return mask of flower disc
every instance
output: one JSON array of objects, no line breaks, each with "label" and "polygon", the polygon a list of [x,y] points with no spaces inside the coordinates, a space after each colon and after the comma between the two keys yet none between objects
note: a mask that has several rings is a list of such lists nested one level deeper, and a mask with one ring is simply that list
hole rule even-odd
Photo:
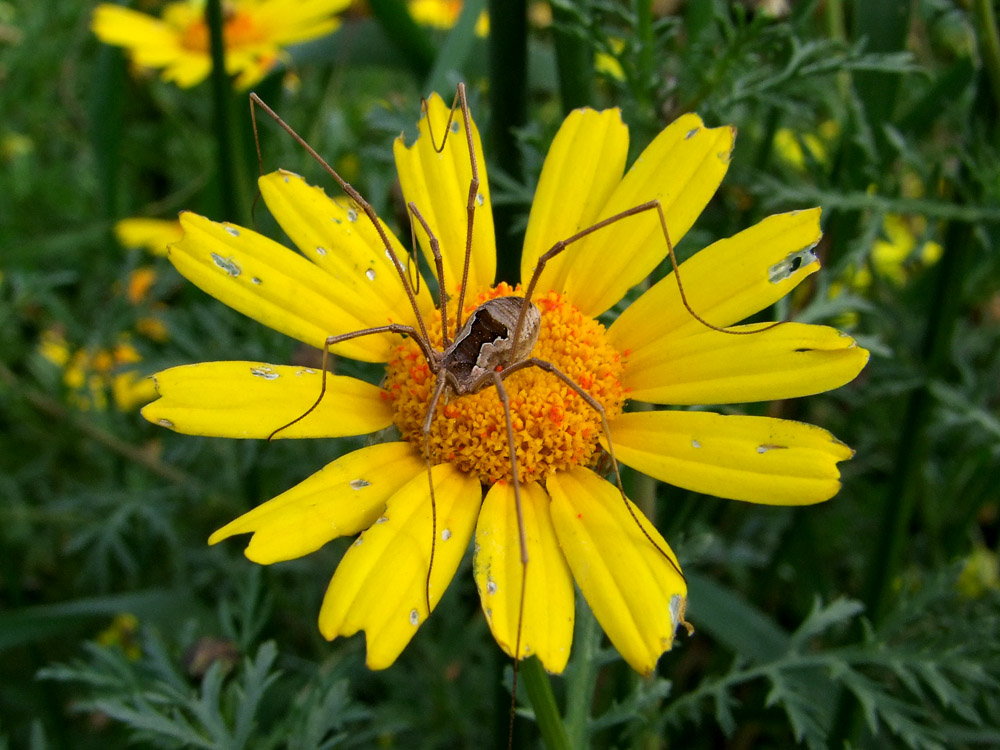
[{"label": "flower disc", "polygon": [[[509,399],[520,481],[541,481],[553,472],[595,464],[601,454],[598,441],[602,427],[599,413],[556,375],[535,367],[526,367],[503,380]],[[541,314],[541,327],[532,356],[550,362],[602,405],[610,421],[621,412],[623,389],[620,382],[623,366],[621,355],[607,342],[604,326],[580,312],[555,291],[532,299]],[[446,392],[439,403],[431,425],[430,450],[433,463],[450,462],[488,484],[512,478],[504,411],[495,388],[489,385],[477,393],[457,397]],[[409,339],[397,346],[388,364],[384,385],[385,397],[392,402],[395,422],[405,439],[423,448],[423,426],[435,385],[435,377],[416,343]],[[502,283],[471,298],[464,307],[463,320],[488,299],[522,293]],[[442,349],[440,315],[427,324],[433,347]],[[449,329],[454,329],[454,306],[449,306]]]}]

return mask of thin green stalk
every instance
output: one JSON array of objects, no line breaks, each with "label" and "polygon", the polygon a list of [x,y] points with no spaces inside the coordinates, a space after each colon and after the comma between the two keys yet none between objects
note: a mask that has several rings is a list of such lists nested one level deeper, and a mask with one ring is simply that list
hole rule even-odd
[{"label": "thin green stalk", "polygon": [[566,677],[566,718],[565,725],[571,747],[575,748],[586,747],[587,743],[590,711],[598,669],[596,660],[601,638],[601,630],[588,605],[578,596],[576,621],[571,668]]},{"label": "thin green stalk", "polygon": [[890,601],[892,586],[901,566],[904,550],[909,538],[909,527],[922,480],[927,436],[926,432],[933,400],[927,384],[946,375],[951,338],[959,315],[961,286],[966,257],[969,253],[972,237],[970,225],[954,223],[949,226],[944,239],[944,254],[935,272],[936,285],[932,301],[927,307],[927,321],[920,360],[927,363],[925,384],[914,391],[908,401],[897,447],[896,461],[884,503],[878,543],[873,545],[868,571],[869,587],[865,601],[871,618],[877,623],[884,618]]},{"label": "thin green stalk", "polygon": [[[884,619],[890,604],[893,587],[900,569],[921,484],[927,449],[927,429],[934,400],[927,384],[914,390],[908,400],[902,422],[894,467],[883,502],[880,530],[870,547],[867,569],[868,581],[864,599],[869,617],[877,624]],[[937,282],[932,301],[927,307],[928,313],[920,360],[927,363],[925,384],[943,376],[948,365],[948,353],[952,336],[958,317],[962,276],[971,247],[972,231],[969,225],[955,222],[949,225],[944,242],[945,252],[935,274]],[[855,699],[846,691],[841,694],[830,747],[839,746],[852,737],[856,739],[863,730],[862,711]]]},{"label": "thin green stalk", "polygon": [[562,4],[552,4],[553,27],[552,32],[555,51],[560,95],[564,114],[568,114],[572,109],[593,105],[593,81],[594,77],[592,48],[584,39],[568,30],[576,16],[589,17],[590,11],[590,0],[576,0],[570,4],[577,6],[575,13]]},{"label": "thin green stalk", "polygon": [[996,108],[1000,109],[1000,35],[997,28],[997,21],[991,0],[974,0],[974,15],[980,50]]},{"label": "thin green stalk", "polygon": [[404,57],[419,83],[425,81],[432,70],[436,56],[435,47],[426,33],[413,19],[406,7],[404,0],[369,0],[369,6],[373,14],[387,36]]},{"label": "thin green stalk", "polygon": [[[517,181],[522,179],[521,154],[515,132],[525,126],[527,118],[527,0],[489,0],[490,24],[489,50],[490,84],[489,94],[491,118],[490,130],[493,158],[500,168]],[[517,223],[518,217],[514,206],[494,206],[495,225],[500,229],[497,233],[497,280],[515,284],[520,276],[520,250],[523,240],[522,233],[513,233],[508,229]]]},{"label": "thin green stalk", "polygon": [[206,7],[206,21],[209,27],[212,68],[210,79],[213,101],[214,125],[221,209],[223,214],[230,220],[245,224],[249,223],[249,194],[245,188],[247,182],[243,173],[244,164],[240,157],[242,138],[239,131],[235,126],[236,119],[233,115],[233,94],[230,79],[225,66],[225,45],[223,31],[224,22],[221,4],[221,0],[208,0]]},{"label": "thin green stalk", "polygon": [[549,679],[537,657],[531,657],[520,662],[519,674],[535,714],[536,721],[541,732],[544,744],[548,750],[568,750],[581,745],[571,745],[567,736],[566,729],[562,722]]},{"label": "thin green stalk", "polygon": [[653,109],[653,90],[657,84],[653,72],[653,27],[652,0],[635,0],[636,32],[638,43],[637,68],[637,76],[639,84],[636,93],[641,110],[645,113]]}]

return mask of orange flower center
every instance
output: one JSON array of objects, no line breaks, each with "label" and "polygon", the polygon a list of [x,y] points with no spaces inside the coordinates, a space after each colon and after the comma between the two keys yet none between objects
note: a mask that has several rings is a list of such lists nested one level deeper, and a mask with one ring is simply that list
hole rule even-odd
[{"label": "orange flower center", "polygon": [[[598,440],[602,432],[600,416],[585,400],[555,375],[530,366],[507,377],[503,384],[508,393],[520,481],[543,481],[549,474],[578,465],[594,465],[602,455]],[[541,325],[533,356],[551,363],[602,404],[609,420],[620,414],[624,396],[620,380],[623,368],[621,355],[607,342],[603,325],[581,313],[554,291],[532,299],[541,314]],[[504,410],[495,388],[490,386],[473,395],[443,395],[431,423],[430,452],[434,463],[451,462],[463,471],[478,475],[484,484],[513,478]],[[394,420],[403,437],[423,449],[423,426],[435,385],[435,377],[415,342],[408,340],[397,346],[388,364],[383,396],[393,404]],[[463,321],[482,303],[492,298],[523,293],[503,283],[466,300]],[[434,347],[441,349],[441,326],[439,314],[427,326]],[[454,306],[449,306],[449,327],[455,326]]]},{"label": "orange flower center", "polygon": [[[260,43],[266,40],[265,31],[255,21],[252,14],[246,10],[224,6],[223,37],[225,49],[232,50]],[[181,45],[188,50],[206,53],[210,50],[210,33],[204,16],[199,14],[196,19],[186,25],[181,34]]]}]

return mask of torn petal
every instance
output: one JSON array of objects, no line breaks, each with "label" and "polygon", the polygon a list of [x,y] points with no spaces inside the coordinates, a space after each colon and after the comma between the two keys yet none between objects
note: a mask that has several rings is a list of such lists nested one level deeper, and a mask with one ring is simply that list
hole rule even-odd
[{"label": "torn petal", "polygon": [[[384,669],[392,664],[428,616],[426,583],[431,551],[432,525],[431,499],[427,476],[422,472],[389,498],[384,515],[386,522],[376,523],[361,535],[345,554],[330,583],[319,616],[320,631],[328,640],[365,630],[367,650],[366,665],[372,669]],[[465,552],[473,532],[481,501],[481,487],[477,479],[461,472],[450,464],[440,464],[432,468],[436,514],[436,536],[429,594],[431,610],[435,607],[451,580]]]},{"label": "torn petal", "polygon": [[388,498],[407,482],[425,470],[425,463],[410,443],[397,442],[370,446],[342,456],[294,487],[237,518],[211,535],[208,544],[215,544],[236,534],[254,533],[244,553],[250,560],[262,564],[294,559],[313,552],[334,538],[357,533],[374,523],[384,512]]}]

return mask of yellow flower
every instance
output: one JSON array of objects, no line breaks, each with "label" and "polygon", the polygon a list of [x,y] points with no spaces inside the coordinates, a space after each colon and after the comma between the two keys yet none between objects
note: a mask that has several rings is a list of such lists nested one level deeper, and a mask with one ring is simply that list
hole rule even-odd
[{"label": "yellow flower", "polygon": [[115,616],[108,627],[98,633],[96,640],[98,644],[106,648],[119,647],[129,661],[138,661],[142,655],[141,647],[138,641],[139,622],[137,617],[130,613],[122,613]]},{"label": "yellow flower", "polygon": [[[359,534],[333,575],[319,615],[319,630],[329,639],[366,631],[367,663],[373,670],[390,666],[430,614],[439,601],[475,535],[474,575],[487,621],[498,644],[511,656],[537,655],[547,671],[562,672],[569,656],[574,621],[574,579],[613,644],[636,671],[650,673],[683,621],[687,590],[676,559],[656,529],[594,469],[607,446],[598,414],[559,377],[530,366],[507,377],[529,565],[522,567],[506,428],[496,388],[441,400],[430,426],[436,522],[432,525],[429,481],[419,432],[436,380],[414,339],[387,333],[353,338],[330,348],[339,356],[387,364],[383,387],[346,376],[327,376],[325,395],[313,412],[276,433],[275,438],[360,436],[396,425],[404,439],[356,450],[212,534],[209,543],[252,532],[245,555],[261,565],[300,557],[343,535]],[[550,360],[604,406],[617,460],[663,481],[695,491],[757,503],[796,505],[825,501],[840,489],[838,463],[853,451],[820,427],[779,419],[676,410],[623,413],[625,399],[672,405],[723,404],[805,396],[838,387],[856,377],[869,357],[851,338],[829,327],[792,323],[736,327],[755,335],[731,335],[704,326],[682,305],[673,275],[652,286],[607,328],[595,320],[660,265],[668,252],[656,213],[648,210],[593,233],[547,263],[532,300],[542,314],[535,356]],[[221,301],[266,325],[318,348],[328,336],[390,324],[421,325],[378,233],[358,208],[282,170],[259,178],[261,195],[302,256],[248,229],[183,213],[184,237],[168,255],[181,274]],[[559,240],[644,201],[660,200],[674,242],[686,233],[718,187],[729,165],[735,130],[705,127],[696,115],[684,115],[660,133],[624,175],[629,135],[618,111],[578,110],[567,116],[545,160],[527,230],[520,278],[527,282],[539,257]],[[142,410],[146,419],[182,433],[260,440],[305,413],[320,393],[321,373],[306,367],[235,361],[179,366],[155,375],[159,399]],[[683,264],[681,277],[692,309],[716,326],[729,326],[773,304],[820,267],[811,251],[821,237],[818,208],[769,217],[750,229],[711,245]],[[405,199],[414,203],[439,240],[452,325],[461,284],[471,169],[461,116],[439,155],[428,134],[428,120],[440,140],[449,108],[434,95],[413,146],[397,139],[394,154]],[[481,181],[474,220],[464,319],[484,300],[524,291],[494,284],[496,259],[490,189],[478,133],[472,130]],[[441,347],[440,315],[423,283],[415,303],[434,347]],[[398,258],[406,259],[398,239],[386,234]],[[417,230],[425,256],[430,240]]]},{"label": "yellow flower", "polygon": [[611,47],[615,54],[602,53],[596,53],[594,58],[595,70],[599,73],[604,74],[618,81],[625,81],[625,76],[624,71],[618,59],[618,56],[624,48],[624,40],[612,37],[609,41]]},{"label": "yellow flower", "polygon": [[829,158],[828,146],[839,134],[840,130],[838,122],[827,120],[820,125],[816,133],[809,133],[799,134],[789,128],[779,128],[774,135],[773,144],[778,157],[798,171],[806,170],[806,156],[804,152],[808,151],[811,160],[819,164],[826,164]]},{"label": "yellow flower", "polygon": [[[417,23],[433,28],[445,30],[452,28],[457,22],[463,8],[463,0],[408,0],[407,7],[410,14]],[[476,36],[485,37],[489,32],[489,16],[484,10],[477,19],[475,30]]]},{"label": "yellow flower", "polygon": [[94,409],[101,411],[107,409],[108,401],[107,395],[110,390],[114,404],[120,411],[129,411],[149,402],[156,397],[154,382],[129,365],[136,365],[142,361],[141,355],[130,342],[128,334],[122,334],[113,350],[101,349],[93,350],[79,349],[72,353],[63,335],[54,329],[43,332],[38,348],[39,354],[45,359],[63,370],[63,382],[68,390],[68,400],[75,407],[84,411]]},{"label": "yellow flower", "polygon": [[[205,0],[180,0],[166,4],[160,19],[109,2],[98,5],[93,16],[92,29],[102,42],[126,48],[135,64],[145,67],[162,70],[162,77],[182,87],[194,86],[206,78],[211,68],[209,32],[205,19]],[[247,88],[262,79],[284,55],[283,47],[319,37],[335,30],[340,22],[334,15],[349,6],[350,0],[223,0],[225,60],[227,73],[237,76],[237,88]]]},{"label": "yellow flower", "polygon": [[120,220],[114,226],[115,235],[119,243],[126,248],[143,248],[154,255],[165,256],[167,252],[167,245],[180,239],[183,233],[179,222],[175,220],[169,220],[137,217]]}]

